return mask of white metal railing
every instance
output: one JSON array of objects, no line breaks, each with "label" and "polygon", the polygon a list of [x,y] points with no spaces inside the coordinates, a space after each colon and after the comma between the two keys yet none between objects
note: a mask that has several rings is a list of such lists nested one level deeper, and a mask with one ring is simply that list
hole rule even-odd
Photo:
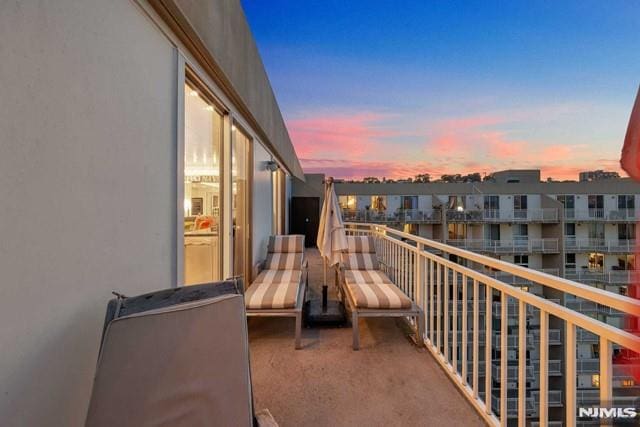
[{"label": "white metal railing", "polygon": [[636,242],[635,239],[610,239],[608,240],[600,238],[585,238],[565,237],[564,242],[566,251],[598,251],[612,253],[630,253],[634,251],[636,246]]},{"label": "white metal railing", "polygon": [[557,238],[536,238],[532,239],[526,238],[518,238],[507,240],[477,239],[448,239],[447,244],[471,251],[482,252],[486,252],[498,254],[540,253],[555,253],[559,252],[559,242]]},{"label": "white metal railing", "polygon": [[343,216],[346,221],[353,221],[369,223],[440,223],[442,220],[441,211],[437,208],[433,208],[424,210],[418,209],[400,209],[393,212],[386,210],[362,209],[355,209],[343,210]]},{"label": "white metal railing", "polygon": [[[508,382],[517,384],[516,412],[519,427],[526,424],[530,402],[535,402],[538,423],[549,425],[549,406],[562,406],[567,427],[575,426],[577,389],[576,336],[585,331],[595,336],[599,345],[599,398],[601,402],[611,402],[613,394],[613,345],[636,354],[640,354],[640,337],[536,295],[529,293],[461,264],[474,265],[480,268],[500,270],[531,281],[556,293],[572,295],[635,316],[640,316],[640,301],[590,286],[516,265],[456,247],[425,239],[380,225],[346,223],[347,233],[354,235],[369,235],[374,238],[378,255],[394,283],[425,311],[424,344],[483,418],[492,425],[507,426],[508,406],[513,404],[513,396],[507,397]],[[552,341],[561,342],[565,353],[564,386],[561,391],[550,389],[550,345]],[[537,390],[527,390],[526,372],[532,343],[539,358],[539,377]],[[493,337],[493,330],[500,332],[499,346],[493,339],[486,340],[482,347],[479,341],[481,311],[485,314],[482,328],[486,337]],[[518,303],[518,318],[515,324],[509,324],[508,308],[511,300]],[[540,321],[531,331],[528,326],[529,307],[533,307]],[[517,361],[517,378],[508,378],[507,360]],[[508,349],[510,335],[518,337],[517,349]],[[485,359],[494,362],[485,364],[482,375],[479,367],[481,350]],[[493,381],[493,364],[499,365],[500,379]],[[493,305],[500,301],[500,315],[492,318]],[[455,255],[457,262],[450,260],[448,255]],[[560,336],[560,323],[565,333]]]},{"label": "white metal railing", "polygon": [[635,209],[630,208],[628,209],[618,209],[614,210],[596,209],[564,209],[564,219],[567,220],[603,221],[607,221],[616,222],[620,221],[625,222],[632,222],[639,219]]},{"label": "white metal railing", "polygon": [[613,285],[626,285],[632,283],[635,271],[631,270],[619,270],[603,271],[584,269],[579,270],[577,269],[568,269],[564,271],[566,278],[574,281],[586,283],[598,282]]},{"label": "white metal railing", "polygon": [[559,222],[559,216],[558,209],[554,208],[538,208],[536,209],[514,209],[510,210],[490,209],[462,209],[464,210],[453,209],[447,210],[446,215],[448,221],[489,222],[489,223],[508,222]]}]

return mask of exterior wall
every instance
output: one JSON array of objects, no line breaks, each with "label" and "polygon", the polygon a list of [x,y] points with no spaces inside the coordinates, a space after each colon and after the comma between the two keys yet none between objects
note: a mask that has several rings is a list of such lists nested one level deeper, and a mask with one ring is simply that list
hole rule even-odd
[{"label": "exterior wall", "polygon": [[266,72],[239,0],[174,0],[193,26],[225,76],[230,80],[231,84],[265,135],[263,142],[275,153],[294,176],[303,179],[303,172],[291,142]]},{"label": "exterior wall", "polygon": [[92,385],[106,306],[113,290],[130,295],[176,285],[176,214],[177,208],[176,141],[177,57],[175,49],[130,0],[82,2],[61,0],[54,2],[4,2],[0,16],[0,85],[1,89],[0,126],[2,130],[0,165],[0,270],[2,274],[0,322],[0,418],[4,426],[83,425]]},{"label": "exterior wall", "polygon": [[[192,68],[228,109],[224,144],[225,176],[230,174],[230,117],[240,122],[256,140],[267,134],[269,151],[255,144],[253,254],[261,250],[273,224],[272,208],[265,212],[264,203],[272,204],[271,175],[260,168],[262,160],[275,156],[291,172],[300,174],[299,164],[266,79],[238,0],[197,1],[189,10],[194,18],[202,8],[216,16],[206,27],[207,36],[225,36],[214,41],[223,49],[211,51],[229,71],[228,78],[240,91],[252,117],[245,116],[225,88],[216,87],[199,63],[143,0],[27,2],[8,0],[0,17],[0,130],[0,202],[0,270],[2,274],[0,322],[0,418],[3,426],[26,425],[83,425],[92,386],[106,305],[114,289],[128,296],[174,286],[181,281],[181,237],[182,185],[178,185],[183,157],[178,154],[183,141],[181,115],[183,69],[178,48]],[[224,208],[225,273],[230,272],[230,209]],[[230,180],[225,178],[224,207],[230,206]]]},{"label": "exterior wall", "polygon": [[252,238],[252,259],[254,263],[265,258],[269,236],[273,234],[273,186],[272,177],[273,173],[266,167],[266,162],[271,161],[272,157],[269,153],[261,144],[254,142],[253,147],[253,155],[254,165],[253,169],[252,208],[253,209],[251,234]]}]

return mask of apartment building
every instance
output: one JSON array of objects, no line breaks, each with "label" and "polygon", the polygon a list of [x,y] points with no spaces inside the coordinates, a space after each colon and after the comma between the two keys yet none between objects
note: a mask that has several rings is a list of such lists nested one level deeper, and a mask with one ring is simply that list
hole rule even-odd
[{"label": "apartment building", "polygon": [[[635,267],[636,222],[640,217],[636,206],[640,207],[640,185],[625,178],[574,182],[541,182],[539,170],[508,170],[494,173],[491,180],[473,183],[377,183],[337,182],[335,188],[346,221],[382,224],[422,237],[486,255],[519,265],[625,295]],[[484,273],[620,328],[625,328],[625,318],[620,312],[546,289],[525,279],[498,271],[483,269]],[[597,403],[599,380],[599,352],[597,336],[578,329],[577,334],[577,369],[578,401],[584,404]],[[560,323],[551,317],[549,327],[549,420],[561,420],[563,401],[562,378],[565,359],[563,341],[564,331]],[[528,310],[527,315],[529,365],[527,369],[528,392],[527,416],[534,420],[538,417],[539,387],[539,357],[540,317],[536,310]],[[640,392],[640,388],[630,376],[616,370],[613,381],[617,399],[631,398]],[[515,394],[517,377],[517,336],[509,336],[509,381]],[[499,378],[499,346],[500,334],[496,324],[493,330],[493,378]],[[517,331],[517,305],[514,301],[509,307],[509,335]],[[517,398],[511,396],[508,400],[508,416],[517,417]],[[500,302],[493,302],[493,322],[500,310]],[[493,398],[497,401],[498,384],[494,383]],[[308,180],[322,180],[321,176],[310,175]],[[483,312],[480,320],[482,331],[485,316]]]}]

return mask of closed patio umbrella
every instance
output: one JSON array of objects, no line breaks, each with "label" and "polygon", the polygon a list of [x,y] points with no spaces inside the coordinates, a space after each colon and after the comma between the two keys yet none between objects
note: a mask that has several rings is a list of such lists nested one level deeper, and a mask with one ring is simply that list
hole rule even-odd
[{"label": "closed patio umbrella", "polygon": [[327,277],[327,266],[334,266],[340,262],[340,255],[342,251],[347,249],[348,246],[343,222],[341,212],[335,192],[332,178],[328,178],[325,182],[325,193],[324,201],[321,213],[317,241],[317,246],[324,261],[323,307],[326,307]]}]

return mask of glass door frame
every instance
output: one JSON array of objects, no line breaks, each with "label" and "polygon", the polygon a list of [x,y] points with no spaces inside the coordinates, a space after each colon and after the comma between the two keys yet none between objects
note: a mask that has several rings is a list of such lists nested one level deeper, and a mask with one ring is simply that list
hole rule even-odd
[{"label": "glass door frame", "polygon": [[184,56],[179,54],[178,59],[176,102],[177,100],[176,112],[177,116],[176,125],[176,187],[175,192],[177,200],[175,254],[176,258],[175,279],[174,286],[179,287],[184,286],[185,271],[184,254],[184,205],[185,155],[186,151],[185,136],[185,104],[186,98],[185,87],[189,85],[199,91],[205,100],[211,104],[222,117],[221,144],[218,151],[219,155],[220,172],[219,205],[220,213],[218,221],[219,254],[218,259],[221,279],[225,278],[228,272],[225,254],[228,241],[229,229],[227,216],[228,206],[226,201],[228,196],[227,189],[229,181],[227,172],[231,173],[228,158],[231,131],[230,120],[230,111],[219,98],[188,64]]},{"label": "glass door frame", "polygon": [[244,254],[245,259],[243,268],[244,270],[243,275],[245,289],[249,285],[252,279],[252,257],[253,249],[252,245],[253,241],[252,237],[253,213],[253,151],[255,142],[251,132],[239,122],[236,118],[232,117],[231,122],[232,124],[230,146],[229,170],[230,184],[230,198],[231,202],[229,209],[231,220],[229,224],[230,233],[231,263],[230,267],[232,276],[239,276],[235,270],[235,236],[233,226],[234,217],[233,210],[233,178],[232,162],[235,139],[238,132],[240,132],[247,138],[246,155],[246,175],[247,185],[245,199],[246,211],[244,229],[246,230]]}]

